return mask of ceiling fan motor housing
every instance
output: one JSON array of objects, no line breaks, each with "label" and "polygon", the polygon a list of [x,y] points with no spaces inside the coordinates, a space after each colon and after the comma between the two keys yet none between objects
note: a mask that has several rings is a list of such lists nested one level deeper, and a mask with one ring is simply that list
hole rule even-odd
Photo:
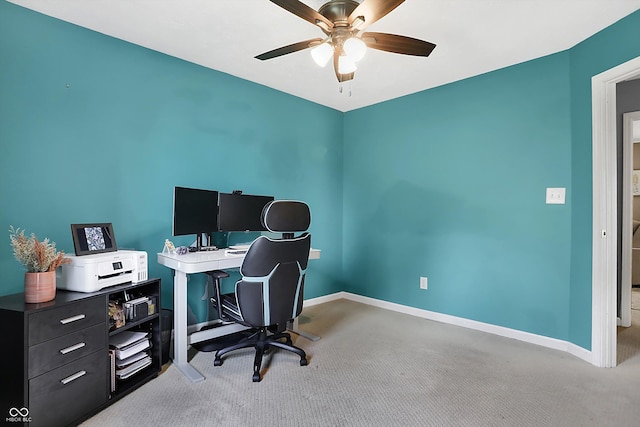
[{"label": "ceiling fan motor housing", "polygon": [[332,22],[338,27],[348,27],[349,25],[348,18],[359,4],[358,2],[351,0],[337,0],[335,1],[330,1],[321,6],[318,11],[322,15]]}]

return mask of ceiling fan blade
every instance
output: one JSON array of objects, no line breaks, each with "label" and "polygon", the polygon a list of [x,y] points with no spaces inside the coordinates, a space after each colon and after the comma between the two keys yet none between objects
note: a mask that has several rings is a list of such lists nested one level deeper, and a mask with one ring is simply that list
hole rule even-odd
[{"label": "ceiling fan blade", "polygon": [[370,48],[394,53],[418,56],[429,56],[436,46],[435,44],[421,40],[409,37],[391,34],[374,32],[364,32],[361,37],[364,42]]},{"label": "ceiling fan blade", "polygon": [[333,28],[333,23],[314,9],[297,0],[269,0],[284,9],[305,20],[315,25],[320,26],[323,31],[328,31]]},{"label": "ceiling fan blade", "polygon": [[360,5],[355,8],[348,18],[349,25],[353,25],[356,18],[361,17],[365,21],[355,27],[360,30],[361,30],[385,16],[405,1],[406,0],[364,0]]},{"label": "ceiling fan blade", "polygon": [[296,52],[302,50],[306,49],[322,42],[322,39],[316,38],[285,46],[263,53],[259,55],[255,56],[256,59],[263,60],[271,59],[277,57]]}]

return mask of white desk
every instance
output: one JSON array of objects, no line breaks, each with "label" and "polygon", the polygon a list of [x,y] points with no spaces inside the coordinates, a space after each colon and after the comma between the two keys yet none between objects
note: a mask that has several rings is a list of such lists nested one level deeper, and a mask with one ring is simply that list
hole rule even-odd
[{"label": "white desk", "polygon": [[[240,267],[245,254],[227,255],[223,249],[217,251],[197,252],[180,255],[161,253],[156,254],[158,263],[174,270],[174,353],[173,362],[183,374],[193,382],[200,382],[206,378],[189,363],[187,357],[187,351],[190,344],[229,334],[246,329],[243,325],[231,324],[187,335],[187,274],[201,273],[206,271],[232,269]],[[311,249],[309,259],[320,259],[320,249]]]}]

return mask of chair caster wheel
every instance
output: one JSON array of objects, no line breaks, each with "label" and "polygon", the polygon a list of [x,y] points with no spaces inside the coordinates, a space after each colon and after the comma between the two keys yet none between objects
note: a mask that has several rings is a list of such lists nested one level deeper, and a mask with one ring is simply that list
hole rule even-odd
[{"label": "chair caster wheel", "polygon": [[300,362],[300,366],[307,366],[308,364],[308,362],[306,358],[301,358]]},{"label": "chair caster wheel", "polygon": [[260,382],[261,378],[260,379],[260,374],[258,373],[254,373],[252,379],[253,382]]},{"label": "chair caster wheel", "polygon": [[222,359],[218,358],[215,358],[214,361],[214,366],[221,366],[222,364]]}]

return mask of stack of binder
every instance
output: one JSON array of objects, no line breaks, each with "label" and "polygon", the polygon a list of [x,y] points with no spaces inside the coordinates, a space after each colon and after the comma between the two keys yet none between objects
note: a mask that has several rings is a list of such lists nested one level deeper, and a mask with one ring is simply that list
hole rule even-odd
[{"label": "stack of binder", "polygon": [[144,369],[153,362],[148,352],[151,345],[149,338],[149,334],[145,332],[124,331],[109,338],[111,363],[112,391],[114,390],[115,384],[115,379],[124,380]]}]

